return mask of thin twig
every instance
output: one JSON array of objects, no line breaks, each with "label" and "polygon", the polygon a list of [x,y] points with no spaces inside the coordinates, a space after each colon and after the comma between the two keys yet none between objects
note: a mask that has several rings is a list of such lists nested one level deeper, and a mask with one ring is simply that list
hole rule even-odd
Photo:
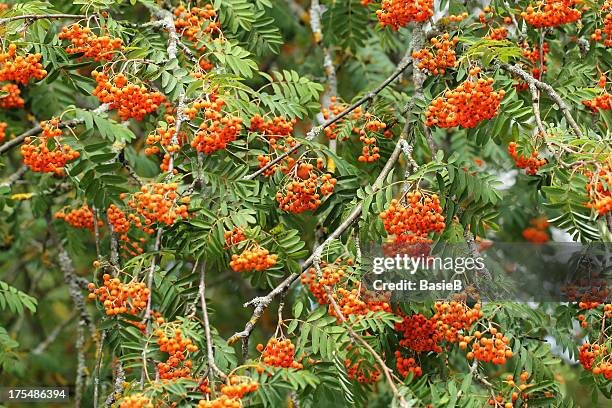
[{"label": "thin twig", "polygon": [[[42,132],[42,128],[39,124],[31,129],[12,139],[0,146],[0,155],[11,149],[11,148],[20,144],[28,137],[37,135]],[[84,123],[84,119],[72,119],[67,121],[59,123],[57,128],[62,129],[75,126]],[[109,105],[103,104],[91,112],[96,113],[101,113],[106,111],[109,109]]]},{"label": "thin twig", "polygon": [[499,65],[501,69],[521,77],[529,84],[533,84],[537,88],[547,94],[557,105],[566,119],[569,125],[577,136],[581,138],[583,137],[583,133],[575,121],[571,114],[568,106],[554,89],[553,87],[546,83],[536,79],[517,65],[512,65],[503,63]]},{"label": "thin twig", "polygon": [[[327,120],[319,126],[314,127],[307,133],[306,138],[308,140],[312,140],[319,135],[322,131],[338,121],[365,103],[371,101],[383,90],[396,79],[412,64],[412,59],[406,59],[399,64],[393,73],[373,90],[362,97],[341,112],[337,115]],[[263,167],[253,173],[245,176],[244,180],[251,180],[258,176],[300,148],[303,144],[297,143],[285,152],[269,162]]]},{"label": "thin twig", "polygon": [[202,310],[206,341],[208,365],[209,367],[208,373],[209,377],[209,384],[212,384],[214,372],[217,374],[223,379],[227,378],[226,374],[221,371],[215,364],[213,344],[208,313],[207,308],[205,290],[205,280],[206,262],[202,262],[200,269],[199,296],[201,301],[201,306]]},{"label": "thin twig", "polygon": [[[228,344],[232,344],[242,338],[249,336],[258,320],[274,298],[285,293],[286,290],[297,280],[300,275],[296,273],[292,273],[277,286],[265,296],[255,298],[243,305],[246,307],[251,305],[255,307],[251,317],[245,326],[244,330],[236,333],[227,340]],[[352,224],[358,220],[361,215],[363,202],[360,202],[347,217],[326,239],[321,245],[314,250],[310,257],[306,260],[302,266],[302,272],[308,270],[316,256],[317,252],[342,235]],[[385,180],[397,161],[402,151],[401,145],[406,135],[402,134],[401,138],[396,145],[394,150],[372,186],[374,193],[380,190]]]},{"label": "thin twig", "polygon": [[22,20],[22,19],[36,21],[34,20],[49,19],[83,19],[88,17],[86,15],[68,14],[50,14],[46,15],[34,14],[28,14],[22,15],[9,17],[5,18],[0,18],[0,25],[4,25],[13,21]]}]

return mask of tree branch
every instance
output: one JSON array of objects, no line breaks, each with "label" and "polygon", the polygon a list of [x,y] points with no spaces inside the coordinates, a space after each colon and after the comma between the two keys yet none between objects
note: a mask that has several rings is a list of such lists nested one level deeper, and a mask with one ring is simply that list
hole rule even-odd
[{"label": "tree branch", "polygon": [[22,15],[9,17],[5,18],[0,18],[0,26],[9,23],[13,21],[22,20],[22,19],[34,21],[34,20],[49,19],[80,19],[87,18],[87,15],[67,14],[50,14],[46,15],[32,14]]},{"label": "tree branch", "polygon": [[[38,125],[33,128],[10,140],[0,146],[0,155],[11,149],[13,147],[22,143],[28,137],[37,135],[42,132],[42,128]],[[64,122],[61,122],[58,126],[59,129],[62,129],[75,126],[84,123],[84,120],[80,119],[72,119]],[[91,112],[96,113],[101,113],[106,111],[109,109],[109,105],[103,104]]]},{"label": "tree branch", "polygon": [[546,83],[536,79],[517,65],[512,65],[504,63],[499,65],[501,69],[523,78],[527,83],[546,93],[557,105],[577,137],[583,137],[583,133],[575,121],[571,114],[568,106],[554,89],[553,87]]},{"label": "tree branch", "polygon": [[209,319],[207,308],[205,290],[205,278],[206,262],[203,262],[200,269],[199,298],[200,296],[205,332],[208,364],[209,368],[208,372],[209,378],[209,384],[212,384],[213,373],[217,373],[221,378],[225,379],[227,376],[216,366],[214,358],[214,352]]},{"label": "tree branch", "polygon": [[[313,127],[306,135],[306,140],[312,140],[318,136],[325,129],[338,121],[365,103],[371,101],[383,90],[402,74],[412,63],[412,59],[411,58],[402,61],[391,75],[387,78],[372,91],[368,93],[359,99],[337,115],[324,122],[319,126]],[[251,180],[263,173],[268,169],[276,164],[294,152],[302,146],[302,143],[298,143],[281,155],[272,160],[263,167],[253,173],[248,175],[243,179],[247,180]]]},{"label": "tree branch", "polygon": [[[262,315],[264,311],[277,296],[284,294],[287,289],[298,279],[300,275],[296,273],[292,273],[269,293],[265,296],[255,298],[244,304],[244,308],[251,305],[255,307],[252,316],[246,324],[244,330],[236,333],[227,340],[228,344],[233,344],[239,339],[250,336],[254,326]],[[340,237],[361,215],[363,203],[359,202],[356,206],[344,221],[327,237],[325,241],[314,250],[310,257],[306,260],[302,266],[302,272],[307,270],[311,266],[319,251],[326,247],[330,242]],[[374,193],[381,189],[386,178],[399,158],[406,135],[404,133],[400,138],[387,162],[374,183],[372,187]]]}]

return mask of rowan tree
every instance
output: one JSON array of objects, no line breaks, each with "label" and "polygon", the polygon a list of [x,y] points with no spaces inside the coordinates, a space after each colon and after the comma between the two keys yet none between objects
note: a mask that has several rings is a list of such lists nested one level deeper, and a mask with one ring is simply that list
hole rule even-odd
[{"label": "rowan tree", "polygon": [[[494,1],[402,0],[212,0],[206,1],[108,0],[8,1],[0,5],[0,238],[0,382],[7,386],[68,386],[75,407],[238,407],[257,406],[544,407],[605,406],[612,397],[612,308],[605,274],[599,278],[597,297],[575,294],[566,302],[529,303],[480,300],[478,283],[452,298],[403,303],[365,290],[369,270],[363,251],[374,243],[387,254],[429,251],[443,242],[465,246],[474,258],[496,241],[539,245],[546,242],[605,243],[612,239],[611,61],[612,2],[588,0]],[[487,280],[487,269],[476,278]]]}]

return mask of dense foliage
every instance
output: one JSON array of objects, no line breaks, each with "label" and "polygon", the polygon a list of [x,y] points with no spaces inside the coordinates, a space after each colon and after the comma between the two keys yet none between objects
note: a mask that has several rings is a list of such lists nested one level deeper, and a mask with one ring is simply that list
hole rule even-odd
[{"label": "dense foliage", "polygon": [[402,0],[215,0],[206,1],[104,0],[42,1],[11,1],[1,5],[0,96],[0,384],[8,386],[67,386],[75,407],[224,407],[257,406],[548,407],[605,406],[612,395],[612,305],[604,276],[597,296],[556,303],[480,302],[477,285],[454,298],[428,302],[398,302],[366,292],[361,284],[370,272],[361,253],[374,242],[392,254],[404,247],[421,251],[442,243],[462,244],[475,256],[493,241],[540,243],[552,241],[609,242],[612,238],[611,93],[612,2],[584,0],[494,1]]}]

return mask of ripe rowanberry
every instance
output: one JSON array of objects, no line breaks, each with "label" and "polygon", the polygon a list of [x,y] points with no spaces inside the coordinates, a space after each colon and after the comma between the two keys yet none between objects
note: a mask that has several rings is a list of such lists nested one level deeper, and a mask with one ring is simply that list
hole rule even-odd
[{"label": "ripe rowanberry", "polygon": [[[132,198],[126,204],[139,215],[142,219],[143,230],[148,233],[152,233],[151,225],[155,223],[159,223],[167,225],[173,225],[178,218],[188,218],[188,200],[184,197],[179,201],[179,196],[177,192],[178,185],[175,183],[155,183],[150,186],[145,186],[141,187],[140,191],[135,193]],[[134,220],[134,217],[129,218]]]},{"label": "ripe rowanberry", "polygon": [[257,348],[261,353],[261,360],[264,365],[282,368],[304,369],[300,359],[296,361],[295,358],[295,346],[290,339],[271,337],[265,347],[261,344],[257,344]]},{"label": "ripe rowanberry", "polygon": [[[23,158],[24,164],[28,166],[32,171],[39,172],[48,172],[62,175],[67,162],[80,157],[80,152],[72,150],[69,145],[60,145],[62,132],[59,128],[59,120],[55,118],[48,121],[44,121],[40,123],[41,131],[41,137],[34,138],[28,137],[24,138],[24,143],[20,148]],[[52,146],[50,150],[49,145]]]},{"label": "ripe rowanberry", "polygon": [[612,2],[605,0],[601,8],[602,13],[607,12],[603,19],[603,30],[599,28],[595,29],[594,33],[591,35],[591,39],[595,41],[603,41],[604,46],[608,47],[612,47]]},{"label": "ripe rowanberry", "polygon": [[501,41],[507,39],[508,35],[508,30],[504,27],[497,27],[499,28],[494,28],[490,30],[489,34],[485,37],[486,39],[491,40]]},{"label": "ripe rowanberry", "polygon": [[155,408],[149,397],[147,397],[142,394],[135,394],[126,396],[120,401],[119,408]]},{"label": "ripe rowanberry", "polygon": [[[447,128],[459,126],[466,128],[472,128],[478,125],[482,121],[496,116],[502,99],[505,95],[505,91],[502,89],[496,92],[492,86],[494,80],[491,78],[479,78],[477,79],[469,79],[464,82],[453,90],[448,90],[442,95],[434,99],[428,107],[425,112],[426,119],[425,124],[428,126],[435,126],[443,128]],[[470,75],[474,77],[480,72],[479,68],[470,69]]]},{"label": "ripe rowanberry", "polygon": [[402,0],[384,0],[381,5],[381,9],[376,11],[377,17],[382,27],[388,26],[397,31],[399,27],[403,27],[412,22],[420,22],[428,20],[433,14],[434,0],[412,0],[408,1]]},{"label": "ripe rowanberry", "polygon": [[[359,140],[364,144],[361,155],[357,158],[359,162],[372,162],[380,159],[379,148],[377,145],[377,137],[380,133],[387,138],[391,137],[392,133],[386,129],[386,124],[368,112],[364,114],[360,106],[358,107],[349,114],[324,129],[326,136],[331,140],[337,139],[341,132],[342,134],[341,142],[349,139],[350,133],[341,130],[346,127],[346,123],[352,124],[352,134],[359,136]],[[332,96],[328,107],[322,110],[323,117],[327,120],[333,116],[337,116],[348,108],[347,104],[339,102],[337,97]]]},{"label": "ripe rowanberry", "polygon": [[399,373],[404,377],[408,376],[412,372],[415,377],[421,377],[423,373],[422,368],[418,365],[413,357],[403,358],[400,351],[395,351],[396,363],[396,367]]},{"label": "ripe rowanberry", "polygon": [[583,11],[582,8],[573,8],[581,5],[583,0],[545,0],[547,1],[538,0],[534,5],[530,4],[521,14],[527,23],[537,28],[546,27],[555,27],[562,24],[572,23],[580,19]]},{"label": "ripe rowanberry", "polygon": [[536,218],[531,221],[532,226],[527,228],[523,230],[522,235],[527,241],[535,243],[544,243],[550,241],[550,235],[546,231],[548,227],[548,221],[544,218]]},{"label": "ripe rowanberry", "polygon": [[537,174],[538,170],[547,163],[547,160],[539,157],[539,154],[537,150],[534,150],[529,156],[521,155],[517,152],[518,143],[512,141],[508,146],[508,151],[510,155],[515,161],[517,167],[521,169],[526,169],[526,174],[531,175]]},{"label": "ripe rowanberry", "polygon": [[456,37],[450,39],[450,34],[446,33],[440,37],[435,37],[431,39],[432,47],[429,49],[424,48],[418,51],[412,52],[412,57],[419,60],[417,67],[428,71],[434,75],[443,75],[447,68],[455,68],[457,64],[456,54],[454,49],[460,38]]},{"label": "ripe rowanberry", "polygon": [[71,45],[65,49],[68,54],[84,53],[81,58],[92,58],[96,61],[108,61],[112,60],[116,52],[123,50],[123,41],[119,38],[114,38],[107,35],[99,36],[92,32],[89,27],[83,27],[79,24],[71,24],[73,25],[63,27],[57,38],[70,40]]},{"label": "ripe rowanberry", "polygon": [[379,217],[382,219],[385,229],[390,237],[389,241],[397,243],[407,243],[411,244],[420,243],[431,243],[430,233],[437,234],[442,232],[446,227],[442,213],[442,208],[437,194],[431,194],[418,190],[406,194],[406,202],[404,205],[397,200],[392,200],[388,208],[380,213]]},{"label": "ripe rowanberry", "polygon": [[239,254],[232,255],[232,259],[229,264],[232,269],[236,272],[260,271],[268,269],[277,264],[278,255],[274,254],[270,254],[268,250],[260,247],[256,244],[252,248],[248,248],[244,250]]},{"label": "ripe rowanberry", "polygon": [[[76,228],[81,228],[88,229],[92,231],[94,230],[94,218],[93,213],[89,207],[85,204],[80,208],[76,209],[72,209],[67,212],[59,212],[55,213],[55,218],[62,219],[71,225]],[[104,223],[100,220],[98,220],[98,226],[102,227]]]},{"label": "ripe rowanberry", "polygon": [[203,152],[208,155],[218,150],[226,149],[228,143],[235,141],[242,130],[243,124],[242,118],[221,112],[225,102],[222,98],[217,98],[213,101],[205,101],[201,102],[201,107],[204,111],[205,120],[200,124],[199,129],[191,142],[191,146],[195,148],[199,152]]},{"label": "ripe rowanberry", "polygon": [[[191,41],[194,45],[211,39],[213,35],[221,33],[221,27],[216,18],[217,16],[216,12],[211,4],[207,4],[203,7],[192,7],[188,9],[182,4],[174,9],[175,25],[177,33],[187,40]],[[199,51],[204,51],[204,46],[200,47]]]},{"label": "ripe rowanberry", "polygon": [[20,97],[21,91],[17,85],[10,83],[8,83],[0,87],[0,93],[8,93],[5,95],[0,97],[0,107],[4,109],[23,108],[24,106],[24,99]]},{"label": "ripe rowanberry", "polygon": [[198,351],[197,345],[193,344],[191,339],[184,337],[180,328],[167,328],[163,326],[156,330],[155,334],[158,338],[156,342],[158,344],[160,351],[169,354],[165,362],[161,362],[157,365],[160,378],[167,380],[181,378],[191,378],[191,369],[194,363],[188,358],[190,353]]},{"label": "ripe rowanberry", "polygon": [[347,371],[348,379],[355,380],[360,383],[369,384],[376,383],[381,377],[381,371],[379,367],[367,361],[365,357],[363,357],[359,348],[353,349],[352,345],[347,346],[347,357],[345,360],[345,367]]},{"label": "ripe rowanberry", "polygon": [[281,210],[296,214],[308,211],[313,211],[321,205],[323,199],[332,193],[335,187],[337,180],[328,173],[320,175],[318,175],[318,168],[321,163],[317,159],[317,170],[314,165],[302,159],[289,170],[288,180],[284,186],[277,192],[275,197]]},{"label": "ripe rowanberry", "polygon": [[43,55],[39,54],[28,54],[24,56],[16,56],[17,45],[10,43],[6,52],[0,53],[0,81],[13,81],[25,85],[33,78],[39,80],[43,79],[47,74],[40,61]]},{"label": "ripe rowanberry", "polygon": [[6,135],[6,132],[8,125],[6,122],[0,122],[0,142],[1,142],[5,139]]},{"label": "ripe rowanberry", "polygon": [[229,248],[232,246],[237,244],[247,239],[243,229],[236,227],[231,231],[226,231],[224,234],[225,239],[226,243],[226,247]]},{"label": "ripe rowanberry", "polygon": [[612,164],[609,157],[606,163],[600,167],[599,171],[589,171],[585,172],[585,176],[589,179],[586,185],[586,191],[590,201],[586,203],[587,207],[596,210],[598,215],[601,216],[611,211],[612,211],[612,192],[610,188],[612,185]]},{"label": "ripe rowanberry", "polygon": [[100,102],[109,104],[111,109],[116,109],[119,116],[123,121],[133,118],[140,121],[148,114],[157,110],[161,103],[165,102],[165,97],[156,91],[149,91],[144,85],[137,85],[129,81],[125,75],[120,73],[110,77],[108,72],[92,71],[92,77],[96,80],[97,85],[92,94],[98,98]]},{"label": "ripe rowanberry", "polygon": [[89,298],[96,299],[102,303],[108,316],[116,315],[126,313],[132,315],[136,315],[141,311],[145,309],[150,295],[150,291],[144,282],[140,282],[133,280],[127,283],[123,283],[119,278],[112,278],[107,274],[103,275],[104,282],[103,286],[96,288],[92,282],[88,286],[90,291]]},{"label": "ripe rowanberry", "polygon": [[325,288],[326,286],[333,292],[332,288],[346,276],[349,265],[353,261],[349,260],[345,263],[342,258],[338,258],[335,262],[329,264],[325,261],[320,262],[321,275],[319,277],[317,274],[316,268],[313,267],[309,269],[301,275],[301,283],[308,288],[308,289],[321,305],[330,303]]},{"label": "ripe rowanberry", "polygon": [[496,365],[501,365],[505,364],[507,360],[513,356],[513,352],[508,345],[509,339],[501,333],[497,332],[496,328],[490,328],[483,332],[477,331],[470,337],[467,336],[462,339],[466,344],[466,345],[472,341],[471,351],[467,353],[466,358],[470,360],[474,359],[485,362],[490,362]]}]

